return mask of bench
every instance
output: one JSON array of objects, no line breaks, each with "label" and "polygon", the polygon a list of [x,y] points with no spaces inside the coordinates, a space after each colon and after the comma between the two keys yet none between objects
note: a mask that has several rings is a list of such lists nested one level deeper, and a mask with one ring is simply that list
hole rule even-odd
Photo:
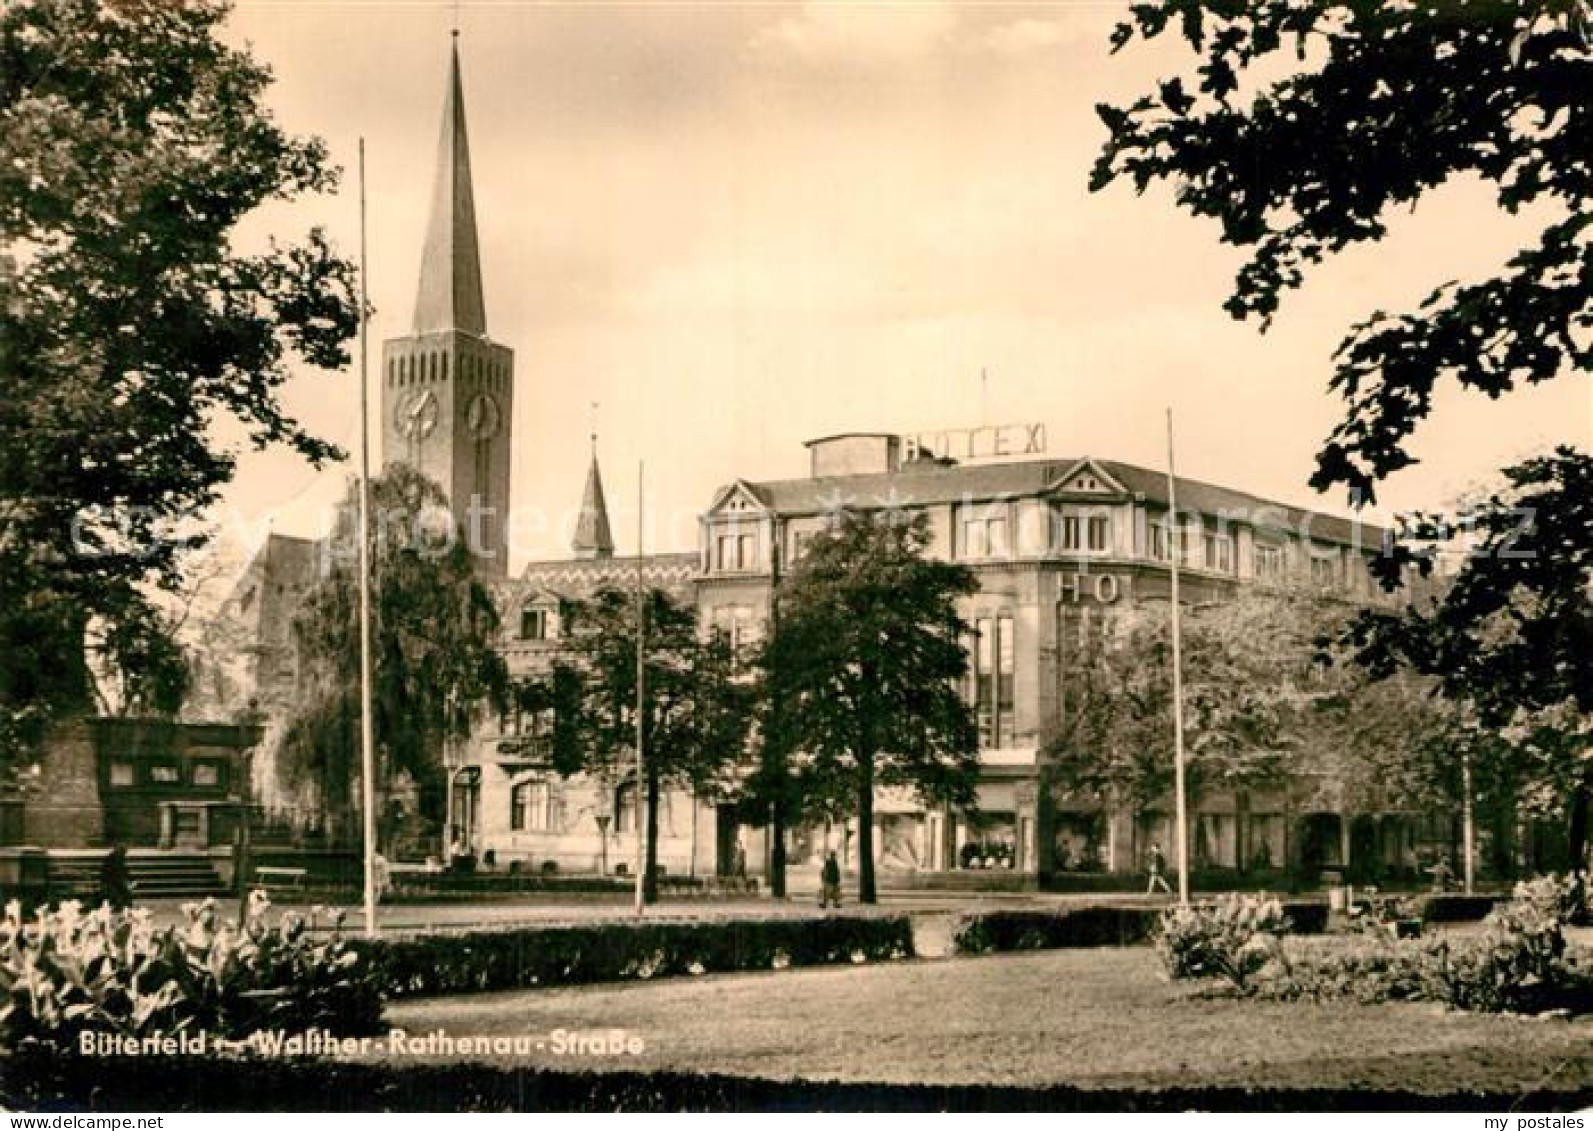
[{"label": "bench", "polygon": [[285,887],[300,890],[304,888],[308,879],[308,870],[301,867],[264,866],[255,868],[255,881],[257,885],[268,889]]}]

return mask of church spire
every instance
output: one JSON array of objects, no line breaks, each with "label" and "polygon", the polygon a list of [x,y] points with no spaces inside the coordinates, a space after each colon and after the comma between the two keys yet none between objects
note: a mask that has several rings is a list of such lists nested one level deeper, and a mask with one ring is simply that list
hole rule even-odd
[{"label": "church spire", "polygon": [[579,517],[572,541],[572,549],[579,558],[611,558],[614,547],[596,450],[596,434],[592,438],[592,454]]},{"label": "church spire", "polygon": [[454,329],[480,337],[486,336],[485,312],[468,143],[457,42],[455,29],[443,115],[438,160],[428,229],[423,252],[413,331],[417,335]]}]

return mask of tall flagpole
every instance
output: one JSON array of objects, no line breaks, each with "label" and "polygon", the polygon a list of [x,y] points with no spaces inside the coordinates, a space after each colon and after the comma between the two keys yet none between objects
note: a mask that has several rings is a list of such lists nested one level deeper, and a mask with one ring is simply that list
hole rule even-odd
[{"label": "tall flagpole", "polygon": [[1168,531],[1170,570],[1173,709],[1175,747],[1175,760],[1176,854],[1180,905],[1189,903],[1189,871],[1185,774],[1183,704],[1181,658],[1180,559],[1182,547],[1182,523],[1177,510],[1174,458],[1172,410],[1166,409],[1168,457],[1167,476],[1169,514],[1174,525]]},{"label": "tall flagpole", "polygon": [[637,833],[634,902],[635,913],[640,916],[644,912],[647,819],[644,813],[644,799],[645,649],[646,638],[643,545],[644,529],[643,506],[645,463],[639,460],[637,491],[638,510],[637,525],[637,562],[635,578],[636,644],[635,767],[636,779],[633,808]]},{"label": "tall flagpole", "polygon": [[368,355],[368,302],[366,244],[365,139],[359,139],[360,243],[359,345],[360,363],[360,462],[361,466],[359,520],[360,673],[364,913],[366,935],[376,935],[375,817],[375,765],[371,695],[372,673],[370,563],[370,477]]}]

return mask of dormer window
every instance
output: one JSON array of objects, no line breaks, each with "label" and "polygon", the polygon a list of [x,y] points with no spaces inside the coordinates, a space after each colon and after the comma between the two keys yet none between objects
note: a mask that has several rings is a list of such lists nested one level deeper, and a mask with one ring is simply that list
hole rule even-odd
[{"label": "dormer window", "polygon": [[554,639],[559,634],[553,607],[544,602],[524,605],[520,611],[519,628],[519,639],[526,641],[542,641]]}]

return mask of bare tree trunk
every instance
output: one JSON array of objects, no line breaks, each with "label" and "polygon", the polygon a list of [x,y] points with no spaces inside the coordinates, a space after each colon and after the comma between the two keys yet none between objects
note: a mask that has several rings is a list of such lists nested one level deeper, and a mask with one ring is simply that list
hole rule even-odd
[{"label": "bare tree trunk", "polygon": [[643,890],[643,902],[647,904],[657,903],[658,899],[657,867],[658,815],[660,785],[655,762],[648,761],[646,772],[646,812]]},{"label": "bare tree trunk", "polygon": [[782,805],[776,804],[773,808],[769,829],[771,839],[770,852],[770,873],[769,880],[771,896],[777,899],[786,899],[786,866],[785,823]]},{"label": "bare tree trunk", "polygon": [[1567,867],[1571,872],[1586,870],[1590,815],[1590,804],[1593,800],[1593,773],[1585,775],[1574,790],[1570,801],[1567,832]]},{"label": "bare tree trunk", "polygon": [[859,752],[859,860],[858,864],[859,884],[859,903],[872,904],[877,902],[875,871],[873,853],[873,788],[874,770],[872,753]]}]

